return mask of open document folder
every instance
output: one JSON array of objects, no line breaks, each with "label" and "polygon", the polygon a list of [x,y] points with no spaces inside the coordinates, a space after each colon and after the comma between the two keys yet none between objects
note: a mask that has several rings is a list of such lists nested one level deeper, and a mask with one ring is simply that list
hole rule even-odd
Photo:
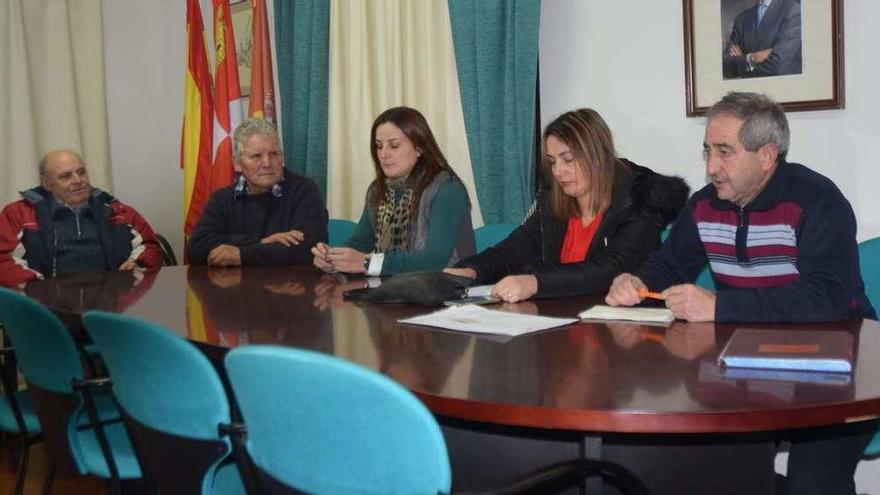
[{"label": "open document folder", "polygon": [[629,307],[616,307],[601,305],[596,305],[578,314],[582,319],[589,320],[620,320],[651,323],[658,323],[667,324],[673,321],[674,317],[672,313],[668,308]]},{"label": "open document folder", "polygon": [[529,315],[488,309],[475,305],[465,305],[445,309],[424,315],[398,320],[401,323],[423,325],[468,332],[517,336],[528,333],[566,325],[577,322],[577,318],[560,318]]}]

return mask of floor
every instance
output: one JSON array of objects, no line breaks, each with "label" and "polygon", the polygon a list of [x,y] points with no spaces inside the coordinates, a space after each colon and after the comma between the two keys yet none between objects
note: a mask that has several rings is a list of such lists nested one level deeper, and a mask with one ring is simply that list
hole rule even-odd
[{"label": "floor", "polygon": [[[92,477],[86,477],[56,476],[52,491],[53,495],[101,495],[107,493],[107,487],[102,480]],[[32,448],[28,475],[24,491],[25,495],[40,495],[42,485],[47,469],[46,454],[42,444],[35,444]],[[880,459],[862,460],[859,465],[855,476],[858,494],[880,494]],[[11,464],[11,451],[5,444],[10,443],[14,446],[14,439],[7,437],[3,448],[0,448],[0,494],[9,494],[13,492],[16,480],[16,473]],[[784,473],[787,454],[783,453],[777,457],[777,472]]]},{"label": "floor", "polygon": [[[91,477],[56,476],[53,486],[52,495],[98,495],[107,493],[107,488],[103,480]],[[41,442],[31,446],[31,453],[24,493],[28,495],[37,495],[41,493],[42,484],[48,469],[45,450]],[[9,447],[16,448],[16,440],[12,437],[6,437],[3,447],[0,451],[0,494],[12,494],[16,483],[16,472],[11,463],[12,452]]]}]

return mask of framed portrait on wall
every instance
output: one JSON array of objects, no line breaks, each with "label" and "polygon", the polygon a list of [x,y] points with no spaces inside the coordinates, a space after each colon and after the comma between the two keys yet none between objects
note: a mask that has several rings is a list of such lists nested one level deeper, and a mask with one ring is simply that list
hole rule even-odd
[{"label": "framed portrait on wall", "polygon": [[688,117],[703,115],[709,107],[729,91],[749,91],[767,94],[788,111],[839,109],[844,107],[843,18],[842,0],[683,0],[686,108]]},{"label": "framed portrait on wall", "polygon": [[253,43],[252,20],[252,5],[250,0],[239,0],[231,2],[230,9],[230,13],[235,41],[241,94],[244,97],[250,95],[250,86],[252,59]]}]

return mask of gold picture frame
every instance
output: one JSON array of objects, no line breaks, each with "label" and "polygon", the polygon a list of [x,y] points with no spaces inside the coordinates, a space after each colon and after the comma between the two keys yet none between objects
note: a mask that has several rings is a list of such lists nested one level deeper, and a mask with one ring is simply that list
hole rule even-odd
[{"label": "gold picture frame", "polygon": [[[787,112],[844,108],[843,6],[841,0],[774,0],[758,20],[756,0],[683,0],[686,112],[689,117],[704,115],[708,107],[729,91],[751,91],[767,94],[780,104]],[[762,71],[762,63],[751,63],[764,57],[760,52],[777,54]],[[752,54],[740,48],[735,41],[755,42]],[[783,32],[798,44],[779,45]],[[755,40],[762,37],[774,41],[759,46]],[[797,51],[787,49],[796,45]],[[778,29],[775,35],[769,29]]]}]

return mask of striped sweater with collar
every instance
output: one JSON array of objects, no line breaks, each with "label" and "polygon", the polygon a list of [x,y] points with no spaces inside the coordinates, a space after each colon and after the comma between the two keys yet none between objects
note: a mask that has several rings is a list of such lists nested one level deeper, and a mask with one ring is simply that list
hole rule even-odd
[{"label": "striped sweater with collar", "polygon": [[709,184],[693,195],[673,226],[668,239],[661,249],[653,254],[637,274],[652,290],[660,291],[672,285],[693,282],[708,262],[717,288],[715,321],[783,322],[834,321],[854,316],[877,318],[874,310],[864,293],[864,285],[860,275],[856,237],[856,220],[850,204],[831,180],[805,166],[781,160],[769,182],[754,200],[742,208],[719,198],[713,185]]}]

